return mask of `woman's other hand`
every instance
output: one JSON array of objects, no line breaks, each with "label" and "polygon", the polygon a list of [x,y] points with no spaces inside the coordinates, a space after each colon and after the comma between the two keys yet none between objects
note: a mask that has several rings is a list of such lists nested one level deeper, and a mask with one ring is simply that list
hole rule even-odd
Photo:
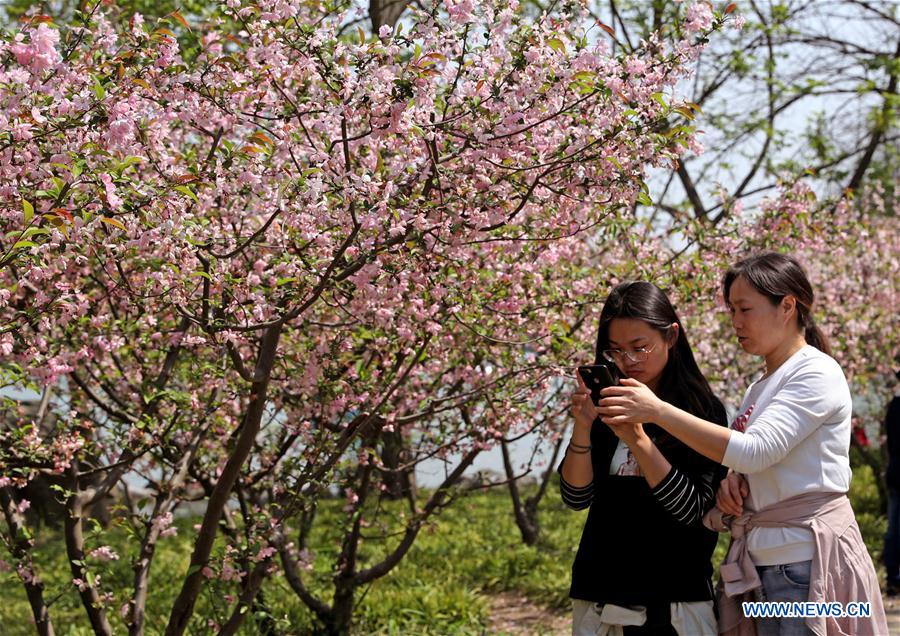
[{"label": "woman's other hand", "polygon": [[639,423],[622,423],[620,424],[607,424],[617,437],[621,440],[633,450],[638,444],[646,438],[646,435],[643,428],[643,424]]},{"label": "woman's other hand", "polygon": [[619,385],[603,389],[601,393],[603,397],[600,402],[598,410],[603,422],[609,425],[631,424],[654,423],[663,403],[653,392],[649,387],[632,378],[624,378]]},{"label": "woman's other hand", "polygon": [[589,432],[598,414],[597,407],[592,403],[590,391],[585,384],[580,375],[576,371],[576,376],[579,385],[577,389],[571,396],[571,407],[570,411],[575,419],[576,427]]},{"label": "woman's other hand", "polygon": [[727,475],[720,483],[716,498],[716,504],[724,513],[739,517],[743,512],[743,501],[749,494],[749,486],[747,480],[742,474],[729,471]]}]

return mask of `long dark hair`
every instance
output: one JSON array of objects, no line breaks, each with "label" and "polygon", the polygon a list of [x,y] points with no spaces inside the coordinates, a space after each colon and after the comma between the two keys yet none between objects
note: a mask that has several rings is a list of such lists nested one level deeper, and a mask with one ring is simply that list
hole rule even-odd
[{"label": "long dark hair", "polygon": [[606,364],[601,352],[609,347],[609,327],[612,319],[621,318],[641,320],[664,335],[667,341],[673,322],[679,326],[676,344],[670,349],[667,363],[662,373],[658,388],[658,394],[661,399],[705,419],[713,419],[716,414],[725,412],[721,402],[715,397],[709,384],[697,365],[685,331],[675,310],[665,293],[654,284],[644,281],[627,281],[616,286],[605,301],[600,318],[596,346],[596,364]]},{"label": "long dark hair", "polygon": [[733,265],[726,273],[723,279],[724,298],[728,304],[730,288],[736,279],[742,277],[760,293],[768,298],[773,305],[778,305],[786,295],[792,295],[796,300],[797,319],[799,325],[804,331],[806,342],[830,356],[831,351],[827,338],[815,323],[812,313],[815,299],[812,286],[803,267],[794,257],[771,251],[767,251],[753,255]]}]

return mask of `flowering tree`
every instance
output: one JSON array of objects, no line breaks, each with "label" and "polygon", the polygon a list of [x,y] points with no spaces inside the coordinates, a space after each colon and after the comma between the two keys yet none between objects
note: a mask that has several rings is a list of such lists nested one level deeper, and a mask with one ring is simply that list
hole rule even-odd
[{"label": "flowering tree", "polygon": [[650,231],[631,233],[634,258],[625,276],[652,279],[668,288],[685,322],[699,360],[717,392],[733,407],[741,400],[743,388],[760,373],[758,365],[735,344],[721,289],[721,278],[728,266],[749,253],[762,250],[782,251],[795,255],[807,269],[817,296],[814,318],[828,337],[835,358],[842,366],[856,396],[872,391],[879,397],[873,413],[860,403],[857,415],[872,428],[880,416],[881,401],[889,390],[886,380],[894,373],[892,358],[900,343],[892,324],[897,311],[900,265],[893,245],[898,229],[896,199],[886,198],[880,184],[874,184],[860,198],[844,197],[837,200],[817,199],[809,184],[800,178],[781,182],[778,196],[767,199],[752,213],[744,213],[739,205],[729,209],[726,219],[715,226],[686,214],[673,220],[667,230],[684,238],[674,250],[672,244]]},{"label": "flowering tree", "polygon": [[[708,152],[687,157],[652,181],[653,206],[647,210],[661,218],[676,210],[690,210],[697,218],[721,219],[728,215],[727,200],[740,200],[756,206],[762,192],[770,196],[785,172],[796,174],[812,170],[811,184],[820,196],[837,197],[845,190],[859,191],[872,178],[892,182],[897,172],[897,91],[900,72],[895,62],[898,56],[896,3],[886,0],[867,1],[837,0],[824,7],[804,2],[736,2],[739,28],[722,33],[702,53],[686,96],[701,107],[695,123],[706,134],[696,142]],[[609,40],[626,53],[650,33],[671,24],[670,37],[677,37],[681,15],[697,19],[709,14],[709,7],[671,2],[589,2],[593,14],[610,25]],[[554,3],[535,0],[536,10],[550,9]]]},{"label": "flowering tree", "polygon": [[[223,633],[235,633],[276,568],[331,633],[347,632],[358,588],[386,574],[406,553],[426,519],[455,497],[453,486],[478,453],[522,426],[544,405],[556,365],[571,357],[578,305],[572,294],[596,293],[597,277],[585,278],[586,254],[600,241],[616,247],[648,166],[669,163],[690,139],[690,129],[662,126],[673,111],[689,108],[670,95],[705,35],[724,19],[705,11],[672,47],[650,37],[643,48],[618,58],[580,26],[583,15],[524,22],[514,1],[431,5],[375,35],[346,29],[349,17],[324,3],[227,1],[219,18],[195,28],[203,46],[183,60],[172,30],[148,25],[136,14],[124,29],[89,2],[78,26],[59,27],[37,14],[3,44],[0,78],[0,211],[5,237],[0,248],[0,352],[6,383],[33,383],[51,407],[17,421],[2,433],[3,500],[9,542],[40,633],[53,633],[42,582],[32,564],[20,488],[40,473],[59,476],[66,509],[64,539],[73,582],[95,634],[110,634],[121,620],[132,634],[144,633],[151,566],[158,542],[173,532],[173,512],[187,498],[206,502],[185,579],[171,610],[166,634],[183,634],[206,581],[236,589],[236,599],[211,623]],[[379,515],[372,503],[392,475],[408,475],[423,458],[462,456],[423,503],[407,488],[410,505],[400,540],[373,564],[361,561],[362,531]],[[308,585],[305,545],[319,498],[335,483],[347,496],[346,518],[327,602]],[[120,494],[135,541],[131,590],[103,587],[102,562],[119,556],[84,530],[87,509],[114,491]],[[403,452],[389,466],[381,459],[399,438]],[[214,551],[222,517],[230,545]],[[191,28],[181,13],[168,21]]]}]

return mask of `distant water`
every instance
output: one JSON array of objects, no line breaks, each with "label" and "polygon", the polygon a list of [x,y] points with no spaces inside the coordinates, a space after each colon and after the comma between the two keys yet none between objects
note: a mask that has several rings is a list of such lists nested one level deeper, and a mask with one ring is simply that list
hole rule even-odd
[{"label": "distant water", "polygon": [[[553,450],[553,444],[548,441],[542,441],[537,434],[532,433],[509,445],[511,461],[516,475],[523,473],[530,461],[531,471],[525,479],[539,479],[547,469]],[[451,455],[447,460],[431,459],[424,461],[417,466],[416,475],[417,485],[428,488],[439,486],[447,474],[455,469],[462,457],[461,455]],[[505,479],[502,454],[499,446],[487,451],[483,451],[464,474],[473,475],[482,470],[494,480]],[[557,460],[557,464],[561,461],[563,448]]]}]

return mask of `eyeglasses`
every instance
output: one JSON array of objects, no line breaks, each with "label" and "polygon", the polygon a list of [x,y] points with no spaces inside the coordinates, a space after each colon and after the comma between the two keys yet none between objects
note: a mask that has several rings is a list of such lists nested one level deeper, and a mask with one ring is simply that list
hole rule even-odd
[{"label": "eyeglasses", "polygon": [[616,349],[602,351],[603,357],[610,362],[621,363],[626,358],[632,362],[636,363],[645,362],[656,346],[655,344],[652,348],[640,347],[633,351],[629,351]]}]

